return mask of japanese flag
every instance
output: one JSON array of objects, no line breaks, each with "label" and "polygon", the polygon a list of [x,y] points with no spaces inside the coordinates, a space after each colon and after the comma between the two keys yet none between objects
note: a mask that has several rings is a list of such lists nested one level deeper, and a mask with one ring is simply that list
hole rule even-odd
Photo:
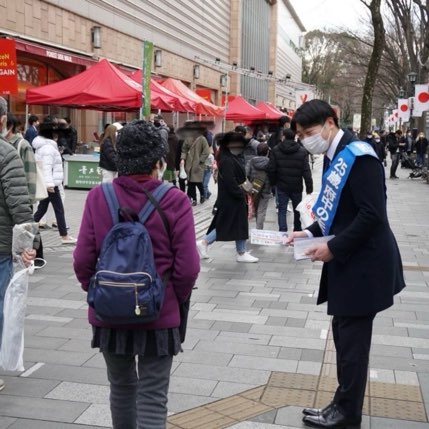
[{"label": "japanese flag", "polygon": [[419,85],[415,85],[415,100],[414,109],[416,112],[420,112],[429,111],[429,84],[417,84]]},{"label": "japanese flag", "polygon": [[399,122],[399,113],[398,109],[394,109],[392,114],[393,118],[393,123],[396,124]]},{"label": "japanese flag", "polygon": [[306,102],[314,99],[314,94],[312,91],[298,90],[300,91],[296,91],[296,108],[300,107],[300,106]]},{"label": "japanese flag", "polygon": [[398,118],[402,119],[403,122],[408,122],[410,117],[410,110],[409,106],[408,99],[398,99]]}]

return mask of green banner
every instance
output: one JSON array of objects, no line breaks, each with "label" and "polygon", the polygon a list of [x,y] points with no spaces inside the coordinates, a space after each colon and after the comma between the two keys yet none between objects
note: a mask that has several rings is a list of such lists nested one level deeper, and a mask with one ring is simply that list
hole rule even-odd
[{"label": "green banner", "polygon": [[101,183],[101,170],[99,167],[99,158],[95,158],[94,161],[67,161],[67,168],[64,170],[67,176],[65,179],[66,187],[69,188],[86,189],[90,189],[97,185]]},{"label": "green banner", "polygon": [[144,41],[143,52],[142,75],[142,96],[143,98],[142,103],[142,107],[140,111],[140,117],[141,119],[149,117],[151,112],[151,93],[150,89],[151,73],[153,53],[153,43],[149,41]]}]

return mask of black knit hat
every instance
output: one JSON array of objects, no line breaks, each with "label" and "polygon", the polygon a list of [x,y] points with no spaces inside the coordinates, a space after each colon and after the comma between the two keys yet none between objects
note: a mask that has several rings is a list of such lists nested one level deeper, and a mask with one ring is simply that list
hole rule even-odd
[{"label": "black knit hat", "polygon": [[159,131],[152,123],[140,120],[136,120],[124,126],[118,133],[116,145],[118,156],[117,166],[119,175],[125,175],[146,174],[151,173],[157,161],[166,156],[166,148],[162,141]]}]

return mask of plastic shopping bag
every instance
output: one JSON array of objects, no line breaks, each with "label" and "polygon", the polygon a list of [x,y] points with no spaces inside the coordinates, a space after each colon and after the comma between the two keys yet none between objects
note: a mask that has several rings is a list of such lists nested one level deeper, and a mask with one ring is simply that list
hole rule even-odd
[{"label": "plastic shopping bag", "polygon": [[10,282],[6,291],[4,303],[3,315],[4,319],[3,324],[3,329],[2,342],[0,350],[0,365],[4,370],[11,371],[24,371],[23,359],[24,345],[24,323],[26,311],[28,284],[28,275],[34,271],[34,264],[31,267],[20,270],[15,273]]},{"label": "plastic shopping bag", "polygon": [[300,217],[301,225],[303,229],[309,227],[315,220],[315,216],[313,212],[312,213],[312,208],[314,204],[318,197],[318,194],[312,193],[314,194],[306,195],[295,209],[300,213]]},{"label": "plastic shopping bag", "polygon": [[24,343],[24,323],[26,311],[28,286],[29,275],[34,272],[34,264],[29,267],[25,267],[20,256],[24,249],[32,248],[34,239],[38,229],[36,223],[26,223],[28,224],[15,225],[13,229],[12,250],[14,256],[14,274],[8,285],[5,295],[3,313],[3,321],[2,342],[0,348],[0,365],[4,370],[13,371],[24,371],[23,361]]},{"label": "plastic shopping bag", "polygon": [[184,165],[182,162],[180,165],[179,176],[179,178],[183,180],[186,179],[187,179],[187,175],[185,170]]}]

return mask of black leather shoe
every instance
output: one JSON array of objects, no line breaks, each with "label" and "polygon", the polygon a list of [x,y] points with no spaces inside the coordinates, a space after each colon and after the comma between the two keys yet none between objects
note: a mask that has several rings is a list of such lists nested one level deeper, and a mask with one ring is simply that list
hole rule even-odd
[{"label": "black leather shoe", "polygon": [[303,412],[304,415],[317,416],[323,413],[329,412],[330,408],[335,404],[332,402],[323,408],[304,408],[302,412]]},{"label": "black leather shoe", "polygon": [[360,427],[361,422],[361,418],[350,418],[346,417],[339,411],[338,407],[334,404],[329,410],[329,411],[316,416],[308,415],[303,418],[303,422],[308,426],[316,428],[343,429],[349,429],[356,428]]}]

